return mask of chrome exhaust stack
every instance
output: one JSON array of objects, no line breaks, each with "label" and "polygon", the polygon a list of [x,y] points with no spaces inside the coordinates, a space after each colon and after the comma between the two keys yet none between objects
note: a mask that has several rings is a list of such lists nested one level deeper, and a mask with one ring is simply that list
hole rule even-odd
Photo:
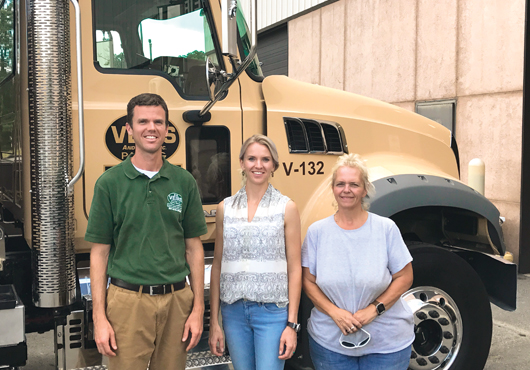
[{"label": "chrome exhaust stack", "polygon": [[28,69],[30,140],[30,167],[31,217],[32,235],[34,279],[33,286],[33,300],[36,307],[61,307],[70,305],[75,301],[76,285],[74,241],[74,222],[73,195],[66,189],[73,172],[72,153],[72,105],[71,82],[69,0],[29,0],[27,4],[28,10]]}]

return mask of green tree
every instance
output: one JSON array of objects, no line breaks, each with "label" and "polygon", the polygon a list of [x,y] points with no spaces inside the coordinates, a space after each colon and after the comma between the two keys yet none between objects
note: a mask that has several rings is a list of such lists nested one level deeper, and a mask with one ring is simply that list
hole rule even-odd
[{"label": "green tree", "polygon": [[12,72],[14,41],[13,37],[14,33],[13,14],[13,0],[6,0],[3,7],[0,10],[0,81]]},{"label": "green tree", "polygon": [[127,68],[123,52],[119,53],[121,54],[114,54],[114,68],[121,68],[125,69]]},{"label": "green tree", "polygon": [[206,56],[205,52],[196,50],[191,52],[186,55],[182,55],[178,57],[181,58],[194,59],[204,61],[206,60]]}]

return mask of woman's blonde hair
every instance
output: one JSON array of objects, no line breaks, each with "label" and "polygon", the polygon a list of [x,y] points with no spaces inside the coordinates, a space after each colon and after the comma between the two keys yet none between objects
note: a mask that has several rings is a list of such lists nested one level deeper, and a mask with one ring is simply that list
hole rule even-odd
[{"label": "woman's blonde hair", "polygon": [[[251,144],[256,143],[266,146],[271,154],[271,156],[274,166],[274,173],[279,167],[279,158],[278,153],[276,147],[274,143],[271,139],[264,135],[259,134],[255,134],[247,139],[242,145],[239,156],[239,159],[242,161],[246,152],[246,151]],[[245,185],[246,181],[246,175],[244,171],[242,171],[243,180],[242,178],[242,184]]]},{"label": "woman's blonde hair", "polygon": [[364,159],[358,154],[351,153],[349,154],[345,154],[339,157],[336,162],[332,169],[331,188],[333,189],[337,174],[338,169],[342,167],[347,167],[354,168],[358,169],[361,175],[361,179],[363,183],[364,188],[367,192],[367,196],[362,199],[361,203],[363,210],[367,211],[371,207],[367,199],[375,194],[375,189],[374,185],[370,182],[368,172],[368,168],[365,163]]}]

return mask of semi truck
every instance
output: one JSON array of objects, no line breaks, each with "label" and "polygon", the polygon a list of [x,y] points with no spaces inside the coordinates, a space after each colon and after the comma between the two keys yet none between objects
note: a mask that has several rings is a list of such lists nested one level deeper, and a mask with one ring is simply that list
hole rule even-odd
[{"label": "semi truck", "polygon": [[[395,220],[413,257],[414,280],[412,288],[403,296],[414,315],[416,337],[412,347],[409,369],[483,370],[491,345],[492,321],[490,302],[508,311],[516,308],[517,266],[502,258],[506,251],[498,209],[486,198],[459,180],[460,165],[457,143],[451,132],[436,122],[387,103],[351,93],[296,81],[284,76],[263,76],[256,50],[257,33],[255,3],[246,16],[236,0],[0,0],[0,366],[16,368],[25,365],[28,357],[26,333],[53,331],[56,369],[71,369],[96,364],[91,315],[89,244],[83,240],[96,178],[134,152],[135,145],[125,128],[125,107],[130,98],[145,91],[160,94],[169,107],[169,129],[162,152],[168,161],[186,169],[197,179],[209,233],[202,237],[205,253],[205,332],[209,321],[209,271],[213,255],[216,205],[239,189],[238,152],[243,140],[256,133],[266,134],[277,144],[281,165],[270,182],[298,204],[304,234],[310,224],[335,212],[330,188],[331,168],[340,154],[357,152],[365,158],[376,193],[370,200],[372,212]],[[285,365],[290,369],[311,369],[306,324],[313,304],[302,294],[299,317],[302,328],[296,353]],[[204,351],[188,354],[188,368],[227,363],[230,356],[216,357]]]}]

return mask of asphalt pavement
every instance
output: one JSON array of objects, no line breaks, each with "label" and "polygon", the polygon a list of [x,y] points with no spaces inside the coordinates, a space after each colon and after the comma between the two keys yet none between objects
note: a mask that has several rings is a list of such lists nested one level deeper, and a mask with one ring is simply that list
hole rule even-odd
[{"label": "asphalt pavement", "polygon": [[[504,311],[492,304],[493,322],[493,338],[489,357],[484,370],[529,370],[530,356],[530,274],[519,274],[518,281],[517,311],[511,312]],[[27,334],[28,350],[28,362],[24,370],[54,370],[53,337],[52,331],[42,334]]]}]

